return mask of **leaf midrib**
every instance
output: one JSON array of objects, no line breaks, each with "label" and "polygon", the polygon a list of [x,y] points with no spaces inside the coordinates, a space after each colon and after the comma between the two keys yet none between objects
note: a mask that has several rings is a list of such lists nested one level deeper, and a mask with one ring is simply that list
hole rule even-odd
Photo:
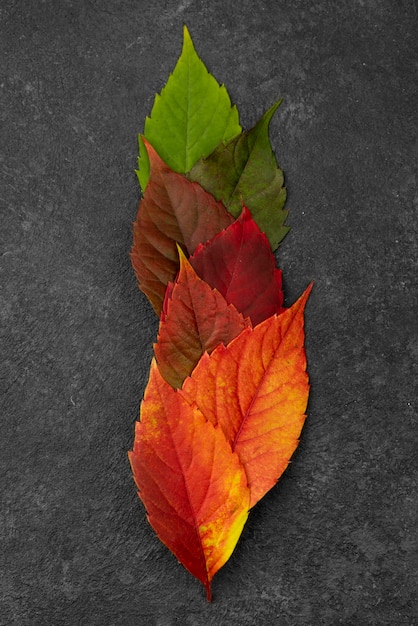
[{"label": "leaf midrib", "polygon": [[[179,456],[176,445],[172,445],[175,451],[178,464],[181,469],[183,482],[187,496],[188,501],[189,505],[192,515],[193,522],[193,526],[197,539],[200,550],[200,555],[203,561],[204,570],[206,573],[206,588],[210,587],[209,572],[206,558],[200,534],[199,535],[197,520],[194,508],[192,505],[192,501],[185,474],[184,469]],[[167,421],[168,427],[170,430],[171,438],[174,444],[174,440],[173,431],[171,425],[169,421]],[[213,464],[212,462],[211,474],[212,476],[213,468]],[[163,401],[160,394],[161,401]]]},{"label": "leaf midrib", "polygon": [[284,340],[284,339],[292,325],[295,318],[294,316],[285,332],[282,336],[280,342],[275,351],[273,356],[270,361],[262,376],[250,403],[244,415],[239,428],[233,442],[231,446],[234,452],[236,446],[239,441],[239,437],[241,433],[246,422],[250,417],[252,408],[258,397],[260,389],[264,383],[266,376],[276,358],[276,356]]}]

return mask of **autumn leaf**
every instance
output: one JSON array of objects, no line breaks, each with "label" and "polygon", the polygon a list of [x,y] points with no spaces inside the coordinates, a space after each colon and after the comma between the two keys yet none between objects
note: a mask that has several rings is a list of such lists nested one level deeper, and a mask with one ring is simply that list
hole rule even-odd
[{"label": "autumn leaf", "polygon": [[179,266],[176,242],[184,247],[190,256],[199,244],[205,242],[233,222],[233,218],[226,210],[222,203],[217,201],[196,183],[192,183],[183,176],[174,172],[163,162],[151,144],[146,143],[151,165],[150,180],[143,198],[140,203],[134,227],[133,247],[131,253],[131,259],[136,275],[139,287],[149,299],[157,314],[160,314],[165,291],[167,284],[175,279]]},{"label": "autumn leaf", "polygon": [[190,179],[198,182],[218,200],[222,200],[229,211],[236,217],[240,214],[243,203],[247,206],[261,230],[267,235],[273,251],[289,230],[284,224],[288,211],[283,209],[286,198],[286,190],[284,186],[283,172],[278,166],[269,141],[268,130],[271,119],[282,100],[278,100],[263,116],[256,126],[249,131],[245,131],[226,144],[222,143],[206,158],[201,158],[193,167],[188,175]]},{"label": "autumn leaf", "polygon": [[167,290],[161,318],[157,343],[153,347],[159,369],[163,377],[172,387],[179,388],[186,377],[190,375],[205,350],[210,354],[220,343],[227,344],[249,324],[233,305],[229,305],[220,293],[198,277],[180,249],[180,270],[172,289]]},{"label": "autumn leaf", "polygon": [[191,406],[163,380],[153,360],[149,381],[141,408],[141,420],[136,423],[134,447],[129,457],[134,477],[150,523],[163,543],[172,551],[180,562],[205,586],[209,601],[211,597],[211,582],[215,574],[229,558],[237,542],[248,515],[249,503],[249,492],[245,472],[239,461],[237,454],[233,453],[221,429],[214,426],[204,418],[199,409]]},{"label": "autumn leaf", "polygon": [[250,131],[243,131],[225,87],[218,84],[198,56],[185,26],[182,52],[163,90],[158,94],[139,140],[138,176],[143,194],[134,224],[131,260],[140,287],[161,319],[149,378],[136,425],[133,450],[128,453],[133,475],[149,521],[160,539],[204,586],[209,601],[213,577],[231,556],[248,516],[248,512],[278,481],[295,451],[306,416],[309,388],[304,340],[304,311],[312,286],[288,309],[283,308],[282,273],[276,267],[273,252],[287,232],[283,172],[278,166],[269,138],[270,121],[282,101],[276,102]]},{"label": "autumn leaf", "polygon": [[309,389],[304,342],[303,316],[305,305],[311,289],[311,284],[295,304],[278,316],[274,315],[254,328],[244,329],[227,347],[220,345],[210,355],[204,354],[191,376],[185,380],[181,393],[191,405],[196,405],[210,422],[221,427],[233,450],[238,453],[241,462],[245,469],[251,493],[251,507],[276,483],[287,466],[296,447],[305,418]]},{"label": "autumn leaf", "polygon": [[[156,95],[150,118],[146,117],[144,136],[153,146],[165,163],[176,172],[187,173],[199,158],[209,155],[220,142],[227,142],[241,132],[237,108],[231,105],[231,101],[225,86],[220,86],[216,80],[209,72],[197,54],[187,28],[184,26],[183,49],[175,67],[160,95]],[[140,136],[139,139],[140,155],[138,161],[138,176],[143,192],[147,186],[149,175],[148,155]]]},{"label": "autumn leaf", "polygon": [[204,245],[200,244],[190,259],[191,264],[201,278],[222,294],[227,302],[233,304],[244,317],[250,317],[253,326],[274,314],[283,311],[282,272],[275,267],[275,259],[266,236],[261,232],[248,209],[244,207],[240,216],[236,221]]}]

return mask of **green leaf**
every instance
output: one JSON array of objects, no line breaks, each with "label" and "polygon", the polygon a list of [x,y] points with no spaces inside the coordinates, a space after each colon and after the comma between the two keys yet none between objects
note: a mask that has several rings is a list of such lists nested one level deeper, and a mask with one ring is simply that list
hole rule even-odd
[{"label": "green leaf", "polygon": [[[175,171],[183,174],[189,171],[199,158],[209,155],[219,143],[229,141],[241,132],[237,108],[232,105],[225,86],[220,86],[216,80],[209,72],[197,54],[186,26],[184,26],[184,36],[182,53],[174,69],[161,93],[156,95],[151,116],[146,118],[143,136],[149,141],[166,164]],[[149,178],[149,162],[145,146],[139,136],[138,179],[144,192]]]},{"label": "green leaf", "polygon": [[279,168],[270,144],[268,132],[271,118],[282,101],[278,100],[263,116],[254,128],[237,136],[227,143],[222,143],[206,158],[200,159],[187,175],[190,179],[198,182],[218,200],[222,200],[227,209],[236,217],[240,215],[243,203],[249,208],[255,221],[268,238],[273,250],[275,250],[290,228],[284,225],[288,211],[283,209],[286,198],[286,190],[284,186],[283,171]]}]

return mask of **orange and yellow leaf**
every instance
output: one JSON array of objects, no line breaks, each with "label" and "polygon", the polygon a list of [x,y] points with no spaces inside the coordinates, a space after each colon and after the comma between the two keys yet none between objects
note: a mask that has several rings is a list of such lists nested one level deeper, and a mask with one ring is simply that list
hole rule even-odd
[{"label": "orange and yellow leaf", "polygon": [[151,366],[150,377],[141,407],[140,421],[136,423],[134,446],[129,458],[141,500],[146,508],[149,522],[161,540],[175,555],[180,562],[205,586],[209,601],[211,598],[211,582],[215,574],[229,558],[236,544],[248,515],[250,498],[245,471],[220,428],[207,421],[196,406],[190,406],[180,394],[163,380],[154,361]]}]

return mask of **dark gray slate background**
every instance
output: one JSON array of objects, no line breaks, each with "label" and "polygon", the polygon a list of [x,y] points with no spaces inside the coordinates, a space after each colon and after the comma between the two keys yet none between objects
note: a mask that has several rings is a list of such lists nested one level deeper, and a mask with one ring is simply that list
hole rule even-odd
[{"label": "dark gray slate background", "polygon": [[[241,1],[29,1],[2,0],[1,5],[1,264],[3,284],[1,314],[4,329],[1,452],[2,501],[1,526],[0,624],[21,626],[189,626],[418,625],[416,529],[417,515],[417,187],[417,3],[407,0]],[[155,537],[135,492],[127,459],[157,331],[157,319],[137,286],[130,266],[131,226],[140,196],[135,174],[138,132],[180,54],[183,22],[188,25],[198,52],[217,79],[225,83],[247,129],[280,96],[285,99],[271,126],[271,142],[287,177],[290,232],[276,255],[284,272],[287,304],[291,304],[313,278],[315,285],[306,314],[308,360],[312,386],[308,418],[299,449],[283,479],[252,512],[233,557],[213,580],[214,603],[207,604],[203,589]]]}]

